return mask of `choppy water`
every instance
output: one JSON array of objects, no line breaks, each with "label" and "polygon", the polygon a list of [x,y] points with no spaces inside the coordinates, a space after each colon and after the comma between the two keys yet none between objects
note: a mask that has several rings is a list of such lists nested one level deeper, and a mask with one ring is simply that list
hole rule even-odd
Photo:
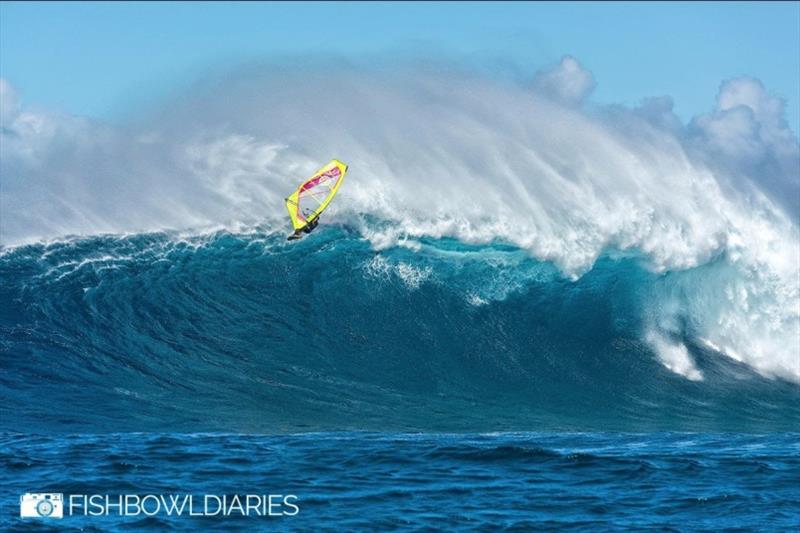
[{"label": "choppy water", "polygon": [[2,528],[44,529],[54,521],[16,519],[19,495],[32,490],[78,494],[296,494],[299,513],[294,516],[165,517],[94,517],[68,516],[57,522],[59,530],[74,528],[110,531],[143,530],[301,530],[311,528],[327,530],[501,530],[516,531],[550,529],[587,530],[651,529],[720,531],[724,529],[788,531],[800,527],[800,434],[759,435],[654,433],[648,434],[600,433],[566,434],[541,433],[473,434],[314,433],[282,436],[189,434],[132,434],[45,436],[5,434],[0,438],[2,466]]}]

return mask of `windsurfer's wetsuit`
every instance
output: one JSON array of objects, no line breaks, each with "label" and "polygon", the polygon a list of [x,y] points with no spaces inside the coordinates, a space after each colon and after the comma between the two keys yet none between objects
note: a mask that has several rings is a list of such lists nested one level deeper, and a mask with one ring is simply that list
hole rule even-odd
[{"label": "windsurfer's wetsuit", "polygon": [[307,234],[311,233],[317,226],[319,222],[319,215],[305,225],[301,230]]},{"label": "windsurfer's wetsuit", "polygon": [[299,239],[302,233],[310,234],[318,225],[319,221],[319,215],[301,228],[296,229],[293,234],[289,236],[289,240],[294,240]]}]

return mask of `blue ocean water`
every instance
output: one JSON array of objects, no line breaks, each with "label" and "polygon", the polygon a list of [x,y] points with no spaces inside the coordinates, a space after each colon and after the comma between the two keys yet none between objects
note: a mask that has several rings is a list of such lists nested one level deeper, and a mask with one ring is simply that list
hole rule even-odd
[{"label": "blue ocean water", "polygon": [[725,275],[725,257],[679,272],[654,273],[639,255],[609,251],[577,280],[568,279],[553,265],[505,244],[474,246],[446,239],[428,239],[378,252],[348,226],[329,226],[294,244],[269,231],[188,235],[160,233],[70,238],[0,251],[0,399],[2,528],[49,526],[19,519],[19,496],[25,492],[242,494],[266,492],[297,495],[301,512],[296,516],[262,518],[65,518],[58,527],[117,529],[361,529],[616,529],[628,527],[719,530],[726,528],[785,530],[800,526],[800,386],[790,381],[767,376],[698,342],[690,317],[671,334],[688,349],[704,379],[692,380],[667,368],[645,338],[647,310],[661,299]]},{"label": "blue ocean water", "polygon": [[339,531],[427,529],[484,531],[656,529],[721,531],[725,529],[787,531],[800,528],[800,440],[797,434],[750,435],[659,433],[550,433],[462,434],[314,433],[281,436],[218,434],[128,434],[41,436],[5,434],[0,438],[4,482],[0,490],[3,529],[26,525],[25,530],[43,530],[57,522],[17,519],[19,494],[32,490],[79,494],[296,494],[299,512],[292,516],[215,516],[97,517],[67,516],[57,523],[59,529],[116,531],[137,530],[306,530],[313,527]]}]

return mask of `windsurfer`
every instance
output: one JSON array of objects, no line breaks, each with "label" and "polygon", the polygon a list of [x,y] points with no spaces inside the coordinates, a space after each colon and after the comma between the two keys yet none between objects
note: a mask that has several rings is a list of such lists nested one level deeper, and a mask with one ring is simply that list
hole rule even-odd
[{"label": "windsurfer", "polygon": [[289,236],[289,240],[295,240],[300,238],[302,233],[310,234],[319,224],[319,215],[302,227],[295,230],[293,234]]},{"label": "windsurfer", "polygon": [[305,181],[290,195],[284,200],[294,229],[292,234],[288,235],[289,240],[298,240],[305,234],[311,233],[319,224],[319,216],[326,208],[338,191],[348,167],[340,161],[333,159],[314,175]]}]

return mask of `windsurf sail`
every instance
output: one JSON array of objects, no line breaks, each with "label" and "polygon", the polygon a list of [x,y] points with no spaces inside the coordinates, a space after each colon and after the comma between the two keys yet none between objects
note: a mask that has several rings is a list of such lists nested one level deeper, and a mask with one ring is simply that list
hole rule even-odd
[{"label": "windsurf sail", "polygon": [[338,191],[348,167],[343,163],[334,159],[301,184],[285,201],[293,226],[295,230],[302,228],[315,219],[325,210]]}]

